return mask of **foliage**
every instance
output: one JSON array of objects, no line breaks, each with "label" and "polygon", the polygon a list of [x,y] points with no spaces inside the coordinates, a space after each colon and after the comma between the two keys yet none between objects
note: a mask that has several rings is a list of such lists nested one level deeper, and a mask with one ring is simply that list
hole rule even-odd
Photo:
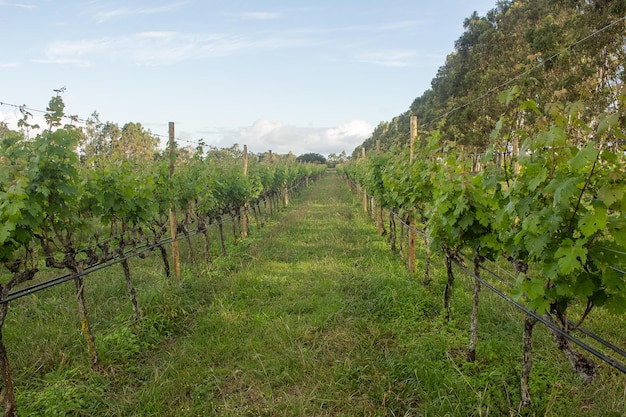
[{"label": "foliage", "polygon": [[318,153],[304,153],[306,154],[299,155],[296,159],[296,161],[301,162],[317,163],[322,164],[326,164],[327,160],[324,156]]},{"label": "foliage", "polygon": [[[67,290],[62,285],[16,303],[7,325],[6,344],[21,347],[12,350],[21,413],[27,415],[165,415],[194,416],[206,414],[237,415],[420,415],[520,415],[518,406],[520,314],[497,298],[484,294],[480,327],[493,336],[480,341],[480,360],[468,364],[460,351],[465,346],[467,325],[463,317],[471,308],[471,300],[460,290],[455,302],[456,319],[448,322],[442,318],[440,303],[441,259],[433,260],[433,285],[427,288],[406,273],[401,262],[387,248],[365,216],[361,215],[348,191],[334,175],[327,175],[266,227],[219,262],[186,267],[188,277],[179,286],[163,278],[155,256],[137,263],[137,284],[145,314],[138,325],[127,323],[131,308],[123,298],[123,283],[116,279],[116,268],[103,269],[89,279],[89,298],[98,317],[98,341],[110,351],[103,355],[104,368],[97,373],[85,366],[81,343],[72,333],[74,303],[68,303]],[[543,415],[620,416],[623,409],[623,377],[605,368],[594,386],[581,386],[551,349],[550,336],[545,332],[536,332],[535,343],[532,414]],[[617,341],[623,336],[623,323],[604,315],[593,324],[602,323]]]},{"label": "foliage", "polygon": [[[538,312],[556,311],[564,316],[569,305],[578,299],[589,309],[593,306],[603,306],[616,313],[624,313],[626,290],[623,280],[624,257],[620,255],[626,247],[626,200],[623,190],[626,179],[624,154],[611,149],[611,145],[625,136],[613,110],[598,115],[596,127],[583,118],[585,107],[582,103],[556,103],[546,106],[547,112],[538,114],[545,129],[525,138],[519,159],[520,171],[503,194],[508,203],[502,212],[503,229],[502,236],[505,251],[515,258],[539,263],[541,270],[538,275],[519,281],[520,290]],[[537,105],[531,102],[530,107],[537,112]],[[529,101],[522,104],[529,107]]]},{"label": "foliage", "polygon": [[[290,156],[260,163],[254,160],[247,176],[243,173],[243,156],[236,146],[222,152],[212,152],[207,155],[172,150],[170,161],[156,154],[156,139],[138,123],[128,123],[120,130],[114,124],[98,122],[97,114],[84,130],[70,125],[62,126],[65,105],[59,94],[51,98],[45,118],[48,127],[31,139],[3,127],[0,131],[0,160],[3,166],[0,179],[0,262],[11,274],[2,273],[1,294],[5,299],[16,286],[35,277],[44,263],[46,267],[65,269],[78,276],[74,278],[82,328],[87,343],[92,366],[97,367],[99,360],[87,314],[84,280],[80,275],[86,268],[121,259],[133,305],[137,307],[135,290],[131,281],[126,253],[137,248],[140,243],[159,246],[167,271],[169,267],[162,238],[169,229],[169,211],[179,212],[183,220],[173,226],[187,231],[192,227],[205,231],[207,222],[225,214],[236,215],[244,205],[259,201],[262,195],[285,193],[292,186],[304,184],[308,179],[323,173],[325,167],[295,164]],[[41,398],[31,398],[46,415],[65,415],[85,406],[76,392],[51,387]],[[7,415],[15,415],[15,399],[5,346],[0,346],[2,374],[6,389],[5,400]],[[8,303],[0,306],[0,333],[5,321]],[[20,125],[36,129],[25,118]],[[116,342],[112,336],[104,340],[104,344]],[[140,318],[136,307],[135,318]]]},{"label": "foliage", "polygon": [[[531,97],[539,103],[547,103],[557,97],[566,102],[584,101],[589,110],[597,115],[613,104],[620,92],[613,87],[623,82],[623,64],[626,60],[623,39],[626,23],[623,18],[626,6],[623,0],[611,2],[575,0],[566,2],[544,1],[498,1],[495,7],[483,16],[474,13],[463,22],[464,32],[455,43],[455,50],[449,54],[431,82],[430,88],[414,100],[407,111],[378,125],[371,136],[362,143],[369,152],[376,149],[376,142],[380,140],[382,150],[388,150],[395,146],[407,146],[410,115],[417,115],[423,128],[440,129],[442,137],[474,151],[482,152],[490,143],[489,134],[505,108],[493,91],[511,84],[514,79],[525,97]],[[358,147],[353,153],[353,158],[358,156]]]},{"label": "foliage", "polygon": [[427,214],[428,222],[427,227],[431,242],[431,246],[436,250],[443,249],[461,253],[466,249],[471,249],[472,256],[494,260],[501,254],[501,245],[498,239],[499,226],[496,221],[495,216],[502,203],[501,186],[491,171],[484,171],[477,173],[473,173],[466,163],[459,163],[459,153],[451,152],[443,161],[444,167],[434,172],[432,183],[436,185],[433,190],[432,203],[429,207]]},{"label": "foliage", "polygon": [[[501,2],[484,17],[474,13],[464,21],[464,32],[455,43],[455,51],[449,55],[427,91],[413,102],[409,110],[388,122],[382,122],[362,145],[368,150],[368,160],[351,163],[342,171],[377,197],[384,206],[407,212],[417,208],[435,247],[456,250],[470,249],[471,253],[493,259],[502,254],[519,262],[529,264],[535,273],[518,277],[516,295],[539,313],[553,311],[563,320],[570,305],[582,305],[584,319],[594,306],[602,306],[615,313],[624,311],[624,211],[623,195],[624,171],[624,100],[623,65],[624,4],[600,2]],[[409,165],[407,151],[409,116],[418,115],[425,137],[438,136],[438,146],[419,152],[415,163]],[[369,156],[379,140],[385,156]],[[499,95],[493,93],[513,81],[517,84]],[[471,171],[483,164],[485,169],[477,173]],[[466,165],[471,156],[474,165]]]}]

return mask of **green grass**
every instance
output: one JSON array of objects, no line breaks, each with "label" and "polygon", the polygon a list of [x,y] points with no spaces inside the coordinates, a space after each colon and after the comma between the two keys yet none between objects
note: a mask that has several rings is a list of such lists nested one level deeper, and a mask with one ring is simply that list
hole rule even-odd
[{"label": "green grass", "polygon": [[[292,201],[292,205],[246,240],[229,247],[229,255],[217,258],[213,264],[185,262],[180,285],[164,277],[162,266],[156,254],[147,260],[133,260],[131,268],[143,314],[142,322],[134,324],[120,266],[87,277],[87,297],[103,369],[91,371],[80,332],[71,283],[13,302],[5,328],[5,340],[15,377],[21,415],[36,416],[72,415],[81,416],[518,416],[522,321],[522,314],[485,290],[481,299],[480,336],[476,363],[466,363],[464,353],[468,342],[471,282],[459,272],[454,294],[452,320],[446,322],[442,309],[444,274],[440,259],[434,259],[433,284],[425,288],[418,277],[409,277],[399,256],[393,253],[337,176],[328,175]],[[626,378],[604,365],[595,384],[582,386],[561,355],[555,352],[549,334],[538,325],[535,334],[535,360],[532,378],[533,408],[528,415],[618,416],[624,414]],[[618,324],[604,325],[624,340],[624,326],[620,317]]]}]

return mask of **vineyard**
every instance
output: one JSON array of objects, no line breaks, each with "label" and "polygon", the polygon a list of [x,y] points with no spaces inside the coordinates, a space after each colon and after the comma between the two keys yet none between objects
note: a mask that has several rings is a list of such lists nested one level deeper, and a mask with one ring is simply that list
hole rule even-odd
[{"label": "vineyard", "polygon": [[[474,362],[467,362],[468,324],[472,309],[471,280],[457,280],[449,320],[440,298],[446,283],[445,257],[433,251],[430,265],[431,283],[427,286],[405,270],[404,263],[377,232],[339,176],[329,172],[307,189],[293,194],[289,207],[270,217],[262,203],[264,225],[236,245],[231,234],[226,242],[227,254],[206,262],[198,255],[194,264],[187,245],[181,245],[182,281],[166,278],[159,251],[129,259],[142,317],[136,322],[121,267],[103,268],[85,278],[85,291],[99,355],[99,369],[92,370],[77,323],[74,285],[59,285],[12,302],[4,335],[14,367],[19,411],[28,415],[242,415],[516,415],[520,398],[519,385],[523,314],[488,292],[481,293],[480,337]],[[534,376],[531,380],[532,412],[541,415],[620,415],[623,410],[624,376],[607,366],[600,366],[594,384],[582,385],[562,356],[554,353],[550,333],[538,327],[534,333]],[[589,327],[612,340],[620,342],[624,329],[606,314],[589,316]],[[203,253],[205,239],[202,233],[191,238],[192,246]],[[210,238],[219,243],[219,230],[215,227],[209,229]],[[219,244],[211,252],[222,253]]]},{"label": "vineyard", "polygon": [[171,122],[167,148],[159,149],[159,138],[136,123],[101,123],[96,113],[86,120],[66,115],[61,90],[49,101],[43,127],[34,124],[28,107],[0,103],[21,110],[18,132],[0,123],[0,394],[5,416],[118,415],[374,415],[379,416],[594,415],[620,416],[626,414],[626,327],[626,87],[624,81],[626,6],[623,2],[502,2],[484,17],[473,15],[464,22],[465,31],[426,92],[415,100],[408,111],[381,125],[336,170],[296,160],[295,155],[255,154],[239,148],[179,147]]},{"label": "vineyard", "polygon": [[[95,154],[92,158],[80,158],[79,145],[83,131],[70,125],[62,126],[64,104],[59,94],[51,99],[46,115],[47,128],[30,140],[19,132],[5,132],[0,143],[0,158],[3,168],[0,179],[0,261],[7,272],[2,274],[0,317],[0,333],[5,322],[10,302],[69,281],[74,282],[80,325],[91,366],[95,371],[101,367],[85,296],[85,276],[119,263],[122,267],[135,322],[141,321],[141,312],[129,265],[129,258],[146,258],[148,252],[156,251],[160,253],[165,275],[181,280],[178,242],[187,241],[190,260],[211,261],[216,252],[208,232],[215,227],[219,232],[219,254],[226,255],[227,226],[231,226],[234,243],[248,235],[251,222],[259,226],[266,218],[289,204],[289,195],[306,186],[323,172],[323,167],[281,160],[280,156],[269,153],[263,162],[259,157],[250,158],[245,147],[243,152],[217,150],[205,157],[200,153],[178,156],[174,146],[152,161],[133,154],[125,158],[107,158],[104,153]],[[5,415],[14,415],[17,407],[7,348],[0,337],[0,357]],[[205,240],[202,250],[193,247],[190,237],[201,234]],[[165,247],[172,244],[173,266]],[[51,270],[57,270],[63,274],[54,276]],[[28,122],[26,116],[22,123],[28,127]]]},{"label": "vineyard", "polygon": [[626,356],[622,345],[584,328],[592,315],[609,313],[619,323],[626,307],[626,165],[624,58],[624,2],[574,2],[556,5],[549,2],[501,2],[483,18],[475,14],[464,21],[465,31],[426,92],[415,100],[408,111],[390,121],[381,123],[370,138],[352,153],[352,161],[341,168],[350,186],[362,196],[364,209],[376,217],[379,233],[386,234],[384,219],[389,218],[389,242],[395,251],[398,240],[410,274],[417,274],[416,240],[423,240],[421,280],[425,286],[431,285],[430,265],[433,254],[443,254],[446,274],[442,304],[452,320],[453,287],[459,270],[473,278],[473,305],[466,356],[469,363],[477,360],[480,291],[484,286],[525,313],[522,343],[521,410],[530,408],[532,401],[530,388],[534,326],[541,322],[551,333],[557,350],[561,351],[584,383],[592,383],[598,372],[598,359],[624,374]]}]

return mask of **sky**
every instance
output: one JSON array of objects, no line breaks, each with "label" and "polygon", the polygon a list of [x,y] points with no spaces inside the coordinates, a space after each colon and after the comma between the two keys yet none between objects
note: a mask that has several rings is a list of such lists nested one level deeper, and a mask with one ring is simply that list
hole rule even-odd
[{"label": "sky", "polygon": [[440,0],[436,1],[406,0],[289,0],[0,0],[0,103],[0,120],[14,127],[21,112],[10,104],[44,110],[57,89],[66,88],[62,94],[67,113],[85,120],[95,111],[101,120],[117,123],[138,122],[155,134],[168,136],[168,122],[175,122],[175,134],[180,146],[192,146],[201,140],[214,147],[246,146],[253,152],[340,154],[350,153],[368,137],[380,122],[388,121],[407,110],[415,98],[422,94],[454,48],[454,42],[463,32],[463,21],[475,11],[482,15],[495,6],[495,0]]}]

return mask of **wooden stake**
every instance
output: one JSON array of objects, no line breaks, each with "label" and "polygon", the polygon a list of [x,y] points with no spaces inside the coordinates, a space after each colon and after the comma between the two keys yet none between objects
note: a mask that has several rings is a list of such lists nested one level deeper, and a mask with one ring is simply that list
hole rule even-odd
[{"label": "wooden stake", "polygon": [[[381,202],[378,202],[376,210],[376,219],[377,227],[379,235],[383,235],[385,231],[384,230],[383,212],[383,208]],[[377,154],[381,154],[381,144],[380,139],[376,139],[376,150]]]},{"label": "wooden stake", "polygon": [[[171,204],[169,213],[170,221],[170,229],[172,241],[172,253],[174,265],[175,277],[177,281],[180,281],[181,277],[180,258],[177,237],[177,220],[174,206]],[[171,179],[174,173],[175,164],[176,160],[175,145],[174,122],[169,122],[169,155],[170,159],[169,172],[169,178]]]},{"label": "wooden stake", "polygon": [[[364,187],[363,189],[363,209],[365,213],[368,213],[368,206],[367,195],[367,191]],[[362,151],[362,159],[364,159],[365,161],[366,155],[366,150],[364,146],[361,147]]]},{"label": "wooden stake", "polygon": [[[416,273],[416,245],[417,233],[416,231],[417,225],[415,217],[416,216],[415,209],[412,207],[409,215],[409,230],[408,253],[408,267],[409,273]],[[418,123],[417,116],[411,116],[410,123],[410,160],[409,169],[411,169],[414,161],[414,148],[417,137]]]},{"label": "wooden stake", "polygon": [[530,315],[526,315],[524,324],[523,343],[523,358],[521,384],[521,406],[522,410],[528,409],[531,404],[531,397],[529,381],[532,368],[532,337],[533,329],[538,320]]},{"label": "wooden stake", "polygon": [[[242,227],[241,234],[242,238],[246,238],[248,235],[248,203],[245,201],[242,210],[243,211],[241,221],[242,219]],[[247,177],[248,165],[248,152],[247,145],[244,144],[243,157],[243,173],[244,177]]]},{"label": "wooden stake", "polygon": [[[478,278],[475,278],[474,282],[473,299],[473,309],[470,322],[470,341],[469,341],[467,358],[469,362],[474,362],[476,359],[476,352],[478,337],[478,326],[479,300],[479,296],[481,288],[481,284]],[[480,264],[483,258],[479,256],[474,256],[474,273],[476,277],[480,277]]]}]

